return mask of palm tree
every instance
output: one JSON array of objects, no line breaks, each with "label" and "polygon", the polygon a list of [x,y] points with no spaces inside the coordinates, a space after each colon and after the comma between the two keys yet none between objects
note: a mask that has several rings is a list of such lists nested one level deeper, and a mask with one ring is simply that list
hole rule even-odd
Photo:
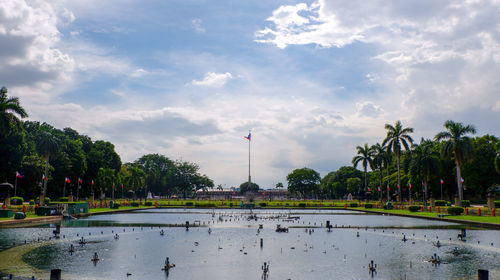
[{"label": "palm tree", "polygon": [[400,174],[400,165],[401,145],[406,149],[404,150],[409,150],[409,146],[408,142],[411,144],[414,140],[408,135],[413,132],[413,128],[403,128],[401,121],[397,120],[394,127],[389,124],[385,124],[385,128],[387,131],[386,137],[381,145],[389,144],[387,146],[388,151],[395,153],[397,158],[397,171],[398,189],[398,193],[399,201],[402,201],[401,194],[401,190],[400,185],[401,187]]},{"label": "palm tree", "polygon": [[222,191],[223,189],[222,185],[220,183],[217,188],[217,190]]},{"label": "palm tree", "polygon": [[[379,169],[379,185],[382,190],[383,182],[383,171],[384,167],[387,167],[390,161],[390,156],[388,152],[387,151],[387,147],[380,144],[381,143],[375,143],[377,144],[371,146],[370,148],[373,156],[373,164],[375,168]],[[387,200],[389,200],[389,192],[387,192]]]},{"label": "palm tree", "polygon": [[439,162],[436,154],[433,150],[434,141],[429,140],[425,140],[422,138],[419,145],[413,144],[411,154],[409,161],[409,172],[412,176],[417,177],[421,175],[423,179],[424,189],[424,203],[426,203],[428,196],[428,185],[429,179],[432,174],[436,173],[439,167]]},{"label": "palm tree", "polygon": [[[364,182],[365,192],[367,188],[367,168],[368,164],[373,170],[372,150],[369,148],[367,143],[365,143],[363,147],[359,146],[356,147],[357,151],[357,156],[356,156],[352,159],[352,163],[354,167],[356,167],[358,163],[362,163],[364,170]],[[360,191],[358,186],[358,194],[360,194]]]},{"label": "palm tree", "polygon": [[451,120],[448,120],[443,124],[447,131],[440,132],[435,137],[436,141],[447,140],[442,147],[441,153],[443,157],[455,157],[456,168],[457,184],[459,201],[458,206],[461,206],[461,202],[463,198],[463,191],[461,179],[461,167],[464,162],[471,158],[472,154],[472,148],[471,139],[465,135],[470,134],[475,134],[477,129],[472,125],[464,125],[461,123],[456,123]]},{"label": "palm tree", "polygon": [[8,98],[7,95],[8,90],[4,86],[0,90],[0,139],[8,135],[10,131],[11,126],[15,125],[19,126],[21,122],[18,117],[25,118],[29,116],[25,111],[23,107],[20,105],[19,98],[15,97]]},{"label": "palm tree", "polygon": [[45,162],[45,168],[44,175],[46,179],[44,180],[40,198],[40,205],[44,206],[44,202],[46,194],[47,183],[49,176],[48,172],[49,168],[49,162],[50,156],[57,152],[59,146],[57,138],[48,131],[42,131],[40,135],[40,139],[38,140],[37,147],[40,154],[44,156]]},{"label": "palm tree", "polygon": [[497,172],[500,173],[500,142],[496,144],[496,149],[497,153],[495,159],[495,167]]},{"label": "palm tree", "polygon": [[[130,172],[130,176],[128,177],[128,181],[127,183],[132,189],[136,191],[140,189],[145,184],[146,174],[139,166],[137,166],[132,165],[128,167],[128,171]],[[142,197],[140,197],[140,201],[142,201]]]}]

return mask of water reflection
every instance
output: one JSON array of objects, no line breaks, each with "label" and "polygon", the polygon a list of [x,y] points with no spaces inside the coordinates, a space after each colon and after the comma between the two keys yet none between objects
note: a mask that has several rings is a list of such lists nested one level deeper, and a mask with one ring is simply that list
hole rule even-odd
[{"label": "water reflection", "polygon": [[[63,222],[60,239],[50,241],[49,245],[39,247],[23,256],[25,262],[40,269],[47,270],[58,268],[63,269],[63,278],[84,279],[193,279],[258,279],[262,277],[264,261],[268,267],[267,279],[363,279],[371,277],[371,259],[377,264],[375,279],[452,279],[476,274],[478,268],[493,270],[500,269],[498,262],[500,238],[497,230],[467,230],[466,242],[457,239],[457,235],[463,226],[453,223],[390,216],[368,215],[359,213],[327,211],[265,211],[211,210],[185,210],[155,209],[131,214],[104,215]],[[0,229],[0,244],[26,241],[36,243],[38,238],[47,240],[53,236],[50,225],[34,228]],[[166,257],[176,264],[175,268],[164,270]],[[435,266],[429,262],[435,253],[440,259],[442,264]],[[275,232],[276,224],[289,228],[288,232]],[[96,262],[90,261],[96,251],[100,259]],[[330,231],[325,228],[327,220],[333,227]],[[186,220],[191,224],[188,232],[184,227]],[[87,241],[83,244],[78,244],[82,237]],[[75,251],[68,252],[72,244]]]}]

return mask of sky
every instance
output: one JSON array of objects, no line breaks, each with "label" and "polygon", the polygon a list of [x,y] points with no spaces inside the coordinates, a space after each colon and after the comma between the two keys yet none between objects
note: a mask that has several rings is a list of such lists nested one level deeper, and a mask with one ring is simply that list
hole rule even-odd
[{"label": "sky", "polygon": [[323,175],[350,164],[358,145],[381,143],[386,135],[384,124],[401,120],[404,126],[414,128],[413,137],[418,143],[421,137],[433,138],[447,119],[474,125],[480,134],[500,134],[500,1],[371,0],[261,1],[226,0],[106,0],[0,0],[0,85],[9,88],[9,95],[19,97],[31,120],[46,122],[58,128],[70,127],[96,140],[113,142],[123,162],[133,161],[147,153],[160,153],[174,160],[183,160],[198,163],[201,172],[226,188],[237,186],[248,179],[248,141],[244,138],[251,129],[252,180],[264,188],[273,188],[278,181],[286,184],[286,175],[296,168],[309,167]]}]

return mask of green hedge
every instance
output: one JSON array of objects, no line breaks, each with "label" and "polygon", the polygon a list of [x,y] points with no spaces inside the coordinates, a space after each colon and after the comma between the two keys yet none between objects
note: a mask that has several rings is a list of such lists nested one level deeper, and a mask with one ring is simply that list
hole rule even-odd
[{"label": "green hedge", "polygon": [[447,205],[447,201],[443,200],[436,200],[435,203],[436,206],[445,206]]},{"label": "green hedge", "polygon": [[470,207],[471,204],[469,200],[462,200],[462,207]]},{"label": "green hedge", "polygon": [[299,202],[298,207],[306,207],[306,203],[300,203]]},{"label": "green hedge", "polygon": [[35,201],[34,200],[30,200],[29,203],[29,205],[35,205]]},{"label": "green hedge", "polygon": [[191,201],[189,201],[185,203],[185,206],[192,206],[195,204]]},{"label": "green hedge", "polygon": [[68,197],[61,197],[57,200],[60,202],[68,202]]},{"label": "green hedge", "polygon": [[358,203],[356,202],[351,202],[349,205],[349,207],[358,207]]},{"label": "green hedge", "polygon": [[451,207],[448,207],[448,214],[453,215],[460,215],[464,212],[464,208],[462,207],[455,206]]},{"label": "green hedge", "polygon": [[[51,201],[52,200],[48,197],[45,197],[44,199],[45,205],[49,204]],[[37,196],[36,201],[38,201],[39,203],[40,198],[38,197]]]},{"label": "green hedge", "polygon": [[198,207],[216,207],[215,203],[210,203],[198,202],[200,203],[195,203],[195,205],[193,206]]},{"label": "green hedge", "polygon": [[129,204],[133,207],[139,207],[139,203],[137,202],[132,202]]},{"label": "green hedge", "polygon": [[367,209],[373,208],[373,204],[369,203],[367,203],[363,206]]},{"label": "green hedge", "polygon": [[11,197],[10,202],[13,205],[22,205],[24,201],[25,200],[21,197],[14,196],[16,197]]},{"label": "green hedge", "polygon": [[259,206],[264,207],[268,206],[267,205],[267,203],[263,202],[259,203]]},{"label": "green hedge", "polygon": [[113,209],[119,209],[120,205],[117,203],[113,204],[112,210]]},{"label": "green hedge", "polygon": [[410,212],[418,212],[421,208],[421,206],[415,205],[410,205],[408,208]]},{"label": "green hedge", "polygon": [[494,202],[495,208],[500,208],[500,201],[496,201]]},{"label": "green hedge", "polygon": [[146,203],[145,201],[145,206],[152,206],[152,202],[151,201],[147,201]]}]

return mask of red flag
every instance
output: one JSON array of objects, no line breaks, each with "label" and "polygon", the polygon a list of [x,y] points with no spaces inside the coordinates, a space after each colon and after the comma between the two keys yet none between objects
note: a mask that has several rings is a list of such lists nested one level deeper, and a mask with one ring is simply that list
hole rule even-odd
[{"label": "red flag", "polygon": [[23,178],[23,177],[17,170],[16,172],[16,177],[19,178]]},{"label": "red flag", "polygon": [[122,191],[124,187],[122,183],[121,187]]},{"label": "red flag", "polygon": [[412,187],[411,183],[410,182],[409,187],[410,191]]},{"label": "red flag", "polygon": [[388,191],[390,191],[390,187],[388,183],[387,187]]},{"label": "red flag", "polygon": [[397,188],[400,189],[400,185],[398,183]]},{"label": "red flag", "polygon": [[422,180],[422,186],[425,186],[424,182]]},{"label": "red flag", "polygon": [[[464,183],[464,179],[462,177],[461,179],[461,183],[463,184]],[[21,178],[22,178],[22,177],[21,176]]]},{"label": "red flag", "polygon": [[379,185],[378,190],[380,193],[381,191],[381,189]]},{"label": "red flag", "polygon": [[70,179],[67,177],[65,179],[66,184],[67,183],[71,183]]},{"label": "red flag", "polygon": [[48,178],[44,175],[46,174],[43,174],[42,179],[43,180],[49,181],[48,180]]},{"label": "red flag", "polygon": [[78,178],[78,181],[81,185],[83,182],[81,178]]},{"label": "red flag", "polygon": [[444,182],[443,178],[442,180],[441,178],[440,183],[443,184]]},{"label": "red flag", "polygon": [[91,182],[91,185],[94,185],[95,183],[93,179]]},{"label": "red flag", "polygon": [[115,189],[115,185],[114,182],[112,188]]}]

